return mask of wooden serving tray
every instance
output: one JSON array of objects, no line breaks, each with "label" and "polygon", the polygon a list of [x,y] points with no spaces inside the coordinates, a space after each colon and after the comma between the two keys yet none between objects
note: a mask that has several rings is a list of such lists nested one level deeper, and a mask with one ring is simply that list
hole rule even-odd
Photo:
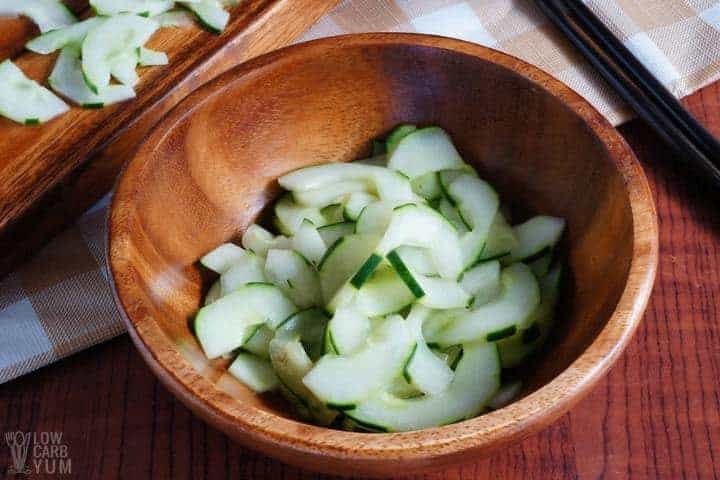
[{"label": "wooden serving tray", "polygon": [[[110,189],[122,165],[132,154],[136,145],[160,118],[190,92],[219,74],[251,58],[288,44],[294,40],[336,4],[338,0],[245,0],[231,10],[231,20],[223,34],[214,35],[197,27],[163,28],[154,35],[148,46],[166,52],[170,62],[167,66],[140,68],[141,81],[136,88],[137,96],[134,100],[97,110],[76,108],[42,126],[28,127],[0,118],[0,277],[6,273],[85,210]],[[11,57],[30,78],[45,82],[54,64],[56,55],[41,55],[23,50],[24,43],[38,33],[30,22],[24,19],[0,19],[0,61]],[[80,15],[87,10],[87,1],[72,0],[65,2]]]}]

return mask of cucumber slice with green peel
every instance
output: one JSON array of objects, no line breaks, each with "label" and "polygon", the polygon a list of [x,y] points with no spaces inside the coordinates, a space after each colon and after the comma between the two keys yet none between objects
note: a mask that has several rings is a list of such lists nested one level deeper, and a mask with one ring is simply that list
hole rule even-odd
[{"label": "cucumber slice with green peel", "polygon": [[77,47],[70,46],[63,48],[48,79],[49,85],[58,93],[85,108],[99,108],[134,98],[136,94],[132,88],[124,85],[110,85],[98,95],[94,93],[87,87],[83,76]]},{"label": "cucumber slice with green peel", "polygon": [[466,346],[463,355],[458,364],[452,381],[446,390],[438,395],[428,395],[418,398],[402,399],[385,392],[380,392],[360,403],[353,409],[343,413],[349,417],[357,421],[389,431],[409,431],[449,424],[472,417],[480,413],[500,386],[500,366],[496,346],[492,344],[477,343]]},{"label": "cucumber slice with green peel", "polygon": [[451,204],[455,205],[455,201],[449,192],[449,187],[452,182],[463,175],[469,175],[477,177],[477,172],[470,166],[467,165],[460,169],[445,170],[437,172],[438,184],[444,197],[451,202]]},{"label": "cucumber slice with green peel", "polygon": [[277,287],[267,284],[249,284],[227,295],[200,309],[194,321],[194,329],[200,343],[208,358],[213,359],[242,346],[255,332],[257,325],[267,323],[270,328],[274,328],[298,309],[284,295]]},{"label": "cucumber slice with green peel", "polygon": [[502,292],[502,285],[500,276],[501,268],[499,261],[495,260],[493,261],[483,262],[464,272],[459,283],[461,287],[473,297],[473,307],[477,307],[483,305],[496,298]]},{"label": "cucumber slice with green peel", "polygon": [[356,221],[364,209],[371,204],[378,201],[377,197],[374,196],[365,192],[356,192],[351,194],[344,206],[343,215],[347,221]]},{"label": "cucumber slice with green peel", "polygon": [[222,295],[222,290],[221,285],[219,279],[212,284],[205,297],[204,305],[208,305],[219,299]]},{"label": "cucumber slice with green peel", "polygon": [[280,231],[286,235],[293,235],[296,233],[303,221],[307,219],[317,227],[324,225],[325,219],[318,208],[300,206],[293,201],[291,194],[288,193],[282,196],[276,203],[274,208],[276,224]]},{"label": "cucumber slice with green peel", "polygon": [[286,189],[294,192],[315,189],[341,182],[355,180],[370,182],[373,187],[371,193],[376,193],[379,198],[397,205],[418,200],[417,195],[413,192],[408,179],[401,174],[386,168],[352,162],[354,163],[333,163],[308,167],[291,172],[277,179],[281,186]]},{"label": "cucumber slice with green peel", "polygon": [[247,252],[240,247],[232,243],[224,243],[203,256],[200,260],[200,263],[207,268],[217,273],[222,274],[228,270],[236,263],[246,256]]},{"label": "cucumber slice with green peel", "polygon": [[296,251],[305,258],[315,265],[318,265],[327,250],[327,245],[323,238],[315,227],[310,221],[304,220],[301,224],[298,230],[291,240],[292,249]]},{"label": "cucumber slice with green peel", "polygon": [[328,325],[329,318],[322,310],[313,307],[295,313],[278,327],[276,334],[277,338],[298,338],[312,361],[319,359],[323,353],[323,347],[324,335]]},{"label": "cucumber slice with green peel", "polygon": [[139,64],[141,66],[156,66],[167,65],[169,61],[166,53],[164,52],[152,50],[141,46],[138,52]]},{"label": "cucumber slice with green peel", "polygon": [[395,250],[400,257],[407,268],[426,276],[437,276],[438,274],[437,268],[428,250],[423,248],[407,246],[401,246]]},{"label": "cucumber slice with green peel", "polygon": [[415,305],[407,317],[408,327],[415,337],[416,346],[404,369],[403,375],[406,380],[427,395],[439,395],[448,388],[454,376],[453,370],[449,368],[445,360],[436,355],[427,345],[422,334],[422,326],[424,322],[430,315],[430,310],[420,305]]},{"label": "cucumber slice with green peel", "polygon": [[194,25],[194,15],[186,10],[171,10],[152,17],[161,27],[188,27]]},{"label": "cucumber slice with green peel", "polygon": [[522,389],[522,383],[520,380],[516,380],[502,385],[496,393],[488,403],[488,407],[494,410],[500,409],[514,401],[520,393]]},{"label": "cucumber slice with green peel", "polygon": [[440,199],[437,210],[454,226],[458,233],[462,235],[469,231],[469,227],[464,220],[458,211],[445,197]]},{"label": "cucumber slice with green peel", "polygon": [[[354,234],[340,238],[328,251],[318,268],[322,295],[326,303],[331,301],[338,291],[347,283],[353,283],[354,288],[359,288],[370,275],[377,265],[373,266],[371,271],[364,271],[363,267],[368,270],[371,265],[366,266],[379,240],[380,236],[368,234]],[[363,278],[353,281],[358,274]]]},{"label": "cucumber slice with green peel", "polygon": [[513,228],[518,241],[517,248],[513,249],[510,255],[510,261],[530,261],[542,255],[546,250],[556,245],[562,235],[565,225],[565,220],[557,217],[545,216],[540,215],[532,218],[521,224],[517,225]]},{"label": "cucumber slice with green peel", "polygon": [[370,332],[370,321],[368,317],[357,309],[352,307],[344,307],[337,310],[330,321],[327,326],[327,339],[332,346],[332,353],[343,355],[351,355],[358,351],[364,344]]},{"label": "cucumber slice with green peel", "polygon": [[414,345],[414,340],[401,316],[391,316],[382,324],[380,328],[360,350],[350,356],[324,355],[304,378],[303,383],[322,401],[333,408],[346,409],[369,397],[389,384],[391,380],[401,372]]},{"label": "cucumber slice with green peel", "polygon": [[381,316],[396,313],[415,302],[415,297],[392,266],[386,264],[379,266],[357,292],[353,305],[365,315],[370,317]]},{"label": "cucumber slice with green peel", "polygon": [[393,205],[386,202],[379,201],[367,205],[361,212],[358,217],[355,227],[355,232],[365,234],[376,234],[380,235],[384,234],[392,218],[393,212]]},{"label": "cucumber slice with green peel", "polygon": [[267,282],[267,278],[265,274],[263,258],[250,252],[246,252],[243,256],[237,259],[220,277],[221,290],[222,295],[226,295],[250,283],[258,283]]},{"label": "cucumber slice with green peel", "polygon": [[387,167],[387,158],[384,151],[384,145],[381,151],[374,149],[374,155],[371,157],[355,161],[354,163],[356,163],[374,166]]},{"label": "cucumber slice with green peel", "polygon": [[230,18],[230,14],[224,10],[223,6],[215,0],[203,0],[198,2],[182,1],[177,3],[179,3],[194,13],[201,25],[206,29],[213,33],[220,34],[225,28]]},{"label": "cucumber slice with green peel", "polygon": [[428,206],[419,204],[409,204],[395,209],[390,223],[375,252],[381,255],[386,255],[396,248],[405,245],[426,248],[428,249],[440,275],[444,278],[456,279],[462,270],[460,243],[456,230],[443,216]]},{"label": "cucumber slice with green peel", "polygon": [[120,14],[108,18],[103,22],[88,32],[82,44],[82,67],[86,82],[91,90],[95,93],[99,93],[109,86],[111,71],[115,63],[129,51],[135,52],[137,48],[143,46],[152,35],[160,26],[156,22],[147,18],[132,14]]},{"label": "cucumber slice with green peel", "polygon": [[407,381],[403,375],[394,379],[388,387],[387,392],[391,395],[402,399],[420,397],[424,395],[419,389]]},{"label": "cucumber slice with green peel", "polygon": [[340,238],[351,235],[355,232],[356,226],[355,222],[341,221],[341,222],[325,225],[317,229],[318,233],[324,242],[328,247],[336,243]]},{"label": "cucumber slice with green peel", "polygon": [[139,60],[138,55],[138,50],[134,49],[117,56],[112,65],[110,70],[112,77],[122,84],[131,87],[135,86],[139,80],[139,79],[136,69]]},{"label": "cucumber slice with green peel", "polygon": [[518,242],[513,229],[507,222],[504,215],[498,211],[489,230],[483,250],[480,257],[480,261],[486,261],[506,257],[513,249],[517,248]]},{"label": "cucumber slice with green peel", "polygon": [[269,345],[274,336],[274,331],[262,324],[249,339],[243,344],[242,349],[256,355],[261,358],[265,359],[269,359]]},{"label": "cucumber slice with green peel", "polygon": [[408,135],[413,132],[417,130],[417,126],[410,124],[401,124],[393,129],[388,135],[385,144],[385,150],[387,155],[391,155],[394,151],[400,141]]},{"label": "cucumber slice with green peel", "polygon": [[485,304],[471,310],[450,310],[439,313],[430,323],[432,327],[424,332],[428,340],[443,346],[478,341],[493,342],[512,335],[528,326],[528,321],[540,302],[540,293],[537,281],[529,268],[521,262],[504,269],[501,274],[502,291],[499,297]]},{"label": "cucumber slice with green peel", "polygon": [[273,390],[277,388],[279,384],[278,378],[269,362],[250,353],[241,352],[237,356],[228,369],[229,373],[239,380],[256,393],[261,393]]},{"label": "cucumber slice with green peel", "polygon": [[43,123],[69,110],[66,104],[49,90],[29,78],[10,60],[5,60],[0,65],[0,115],[19,123],[29,125]]},{"label": "cucumber slice with green peel", "polygon": [[286,250],[272,249],[268,251],[265,263],[265,272],[270,281],[277,286],[300,308],[306,308],[321,303],[319,276],[310,262],[294,250]]},{"label": "cucumber slice with green peel", "polygon": [[92,17],[80,22],[58,29],[49,31],[29,41],[26,45],[27,49],[40,54],[49,54],[57,50],[62,49],[67,46],[72,46],[78,49],[89,31],[104,21],[102,17]]},{"label": "cucumber slice with green peel", "polygon": [[370,188],[367,182],[358,180],[348,180],[309,190],[295,191],[292,194],[294,201],[300,205],[311,207],[323,208],[330,205],[344,202],[352,194],[358,192],[367,192]]},{"label": "cucumber slice with green peel", "polygon": [[172,9],[174,5],[174,0],[90,0],[90,5],[97,14],[103,16],[111,16],[123,13],[132,13],[146,17],[159,15]]},{"label": "cucumber slice with green peel", "polygon": [[549,272],[553,262],[554,258],[554,254],[552,250],[551,250],[546,253],[537,259],[531,262],[529,265],[535,276],[539,279],[543,277]]},{"label": "cucumber slice with green peel", "polygon": [[411,180],[411,186],[414,192],[428,201],[442,197],[442,190],[441,190],[436,172],[431,172]]},{"label": "cucumber slice with green peel", "polygon": [[448,134],[439,127],[426,127],[412,132],[401,139],[394,150],[389,149],[388,167],[401,172],[410,178],[414,179],[429,173],[452,169],[461,169],[466,165],[455,148]]},{"label": "cucumber slice with green peel", "polygon": [[447,347],[442,351],[446,356],[446,362],[449,367],[454,371],[456,369],[460,359],[461,359],[463,354],[463,350],[462,345],[452,345],[454,346]]},{"label": "cucumber slice with green peel", "polygon": [[344,208],[342,203],[335,203],[322,208],[320,211],[324,218],[326,224],[332,224],[339,223],[345,221],[343,213]]},{"label": "cucumber slice with green peel", "polygon": [[30,18],[38,27],[42,33],[54,30],[71,25],[77,22],[77,18],[61,1],[55,0],[0,0],[0,16],[11,16],[9,17],[24,16]]},{"label": "cucumber slice with green peel", "polygon": [[262,257],[266,256],[269,249],[291,249],[291,240],[283,235],[276,236],[257,224],[251,224],[246,230],[242,238],[242,245],[248,250]]}]

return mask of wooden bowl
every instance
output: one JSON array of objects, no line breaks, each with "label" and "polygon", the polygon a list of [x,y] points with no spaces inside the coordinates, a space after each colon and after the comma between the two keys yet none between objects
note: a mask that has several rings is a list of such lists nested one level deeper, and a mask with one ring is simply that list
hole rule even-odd
[{"label": "wooden bowl", "polygon": [[[189,96],[150,133],[118,182],[109,222],[109,260],[117,300],[134,343],[161,381],[198,415],[245,446],[307,469],[342,474],[382,475],[415,473],[475,459],[550,424],[586,394],[619,356],[641,320],[652,287],[658,256],[656,216],[650,189],[636,158],[620,135],[579,95],[533,66],[499,52],[453,39],[407,34],[367,34],[325,39],[280,50],[235,68]],[[209,285],[196,260],[218,244],[238,237],[279,192],[275,178],[298,167],[325,162],[354,160],[369,153],[369,143],[400,122],[440,125],[450,132],[463,156],[508,199],[524,209],[567,218],[567,249],[571,275],[564,292],[557,333],[529,370],[523,399],[495,412],[445,427],[396,434],[352,433],[313,426],[296,420],[286,404],[272,396],[256,396],[224,372],[227,362],[206,360],[188,325]]]}]

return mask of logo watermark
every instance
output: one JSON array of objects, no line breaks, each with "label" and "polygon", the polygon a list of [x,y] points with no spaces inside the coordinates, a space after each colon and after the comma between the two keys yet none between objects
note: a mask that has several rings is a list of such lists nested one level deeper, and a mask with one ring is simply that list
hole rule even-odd
[{"label": "logo watermark", "polygon": [[28,432],[16,431],[5,433],[5,441],[11,453],[12,463],[7,470],[8,475],[33,474],[72,474],[72,466],[68,446],[63,443],[63,432]]}]

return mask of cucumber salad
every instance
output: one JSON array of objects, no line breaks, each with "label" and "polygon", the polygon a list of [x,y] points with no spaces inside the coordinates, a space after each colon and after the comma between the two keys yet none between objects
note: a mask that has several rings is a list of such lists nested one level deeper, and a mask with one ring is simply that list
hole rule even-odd
[{"label": "cucumber salad", "polygon": [[[36,53],[46,55],[59,51],[55,65],[48,78],[48,85],[58,94],[84,108],[100,108],[136,97],[133,87],[140,81],[135,68],[169,64],[165,52],[148,49],[144,45],[160,27],[183,26],[191,22],[187,17],[192,14],[207,30],[221,34],[230,17],[224,6],[237,4],[236,0],[90,0],[90,6],[97,15],[79,21],[60,0],[0,0],[0,16],[25,16],[37,24],[42,34],[27,43],[25,48]],[[8,59],[0,63],[0,115],[21,124],[32,125],[43,123],[69,110],[68,105],[58,96],[37,82],[27,77],[17,65]]]},{"label": "cucumber salad", "polygon": [[242,235],[242,246],[226,242],[202,257],[201,265],[219,274],[194,321],[194,332],[208,358],[233,358],[228,371],[257,393],[278,390],[287,398],[301,418],[319,424],[360,431],[406,431],[450,424],[508,404],[521,390],[520,382],[506,379],[503,370],[518,366],[543,344],[551,331],[561,272],[556,247],[566,223],[560,218],[538,215],[512,227],[496,191],[463,161],[447,133],[438,127],[418,128],[404,124],[393,130],[384,142],[375,142],[375,157],[350,163],[332,163],[302,168],[278,178],[286,192],[274,203],[272,231],[253,223]]}]

